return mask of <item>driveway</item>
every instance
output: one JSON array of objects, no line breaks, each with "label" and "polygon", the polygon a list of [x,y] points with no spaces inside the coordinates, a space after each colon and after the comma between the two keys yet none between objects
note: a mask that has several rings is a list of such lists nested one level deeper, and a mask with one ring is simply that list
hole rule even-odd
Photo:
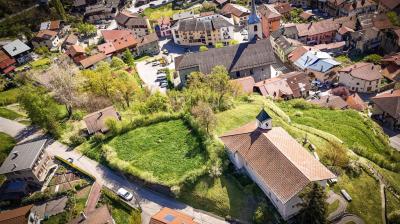
[{"label": "driveway", "polygon": [[[95,161],[90,159],[76,151],[70,150],[68,146],[64,145],[57,141],[50,141],[50,143],[46,150],[50,154],[59,156],[65,159],[70,158],[74,158],[74,165],[75,165],[96,177],[96,181],[101,185],[105,186],[115,191],[119,188],[123,187],[134,193],[136,200],[138,201],[130,202],[131,205],[136,207],[138,202],[142,210],[142,223],[149,223],[150,217],[159,211],[164,207],[168,207],[182,212],[195,218],[195,221],[204,224],[223,224],[227,223],[223,219],[212,216],[197,210],[172,198],[167,197],[144,188],[134,183],[129,181],[123,176],[117,172]],[[16,122],[4,118],[0,118],[0,130],[12,136],[19,136],[23,133],[27,133],[26,130],[30,128]],[[31,136],[25,135],[29,138]]]}]

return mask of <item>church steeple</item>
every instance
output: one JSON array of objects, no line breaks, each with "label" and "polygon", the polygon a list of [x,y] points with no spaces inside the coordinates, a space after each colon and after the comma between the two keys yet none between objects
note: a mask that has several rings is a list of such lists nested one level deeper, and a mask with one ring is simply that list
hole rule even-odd
[{"label": "church steeple", "polygon": [[249,26],[251,24],[255,24],[260,22],[260,18],[257,15],[256,9],[255,0],[252,0],[251,3],[251,13],[248,18],[248,22]]},{"label": "church steeple", "polygon": [[248,32],[248,40],[250,41],[254,41],[252,40],[256,39],[262,38],[262,28],[260,19],[257,14],[255,2],[255,0],[252,0],[251,3],[251,13],[248,18],[247,24]]}]

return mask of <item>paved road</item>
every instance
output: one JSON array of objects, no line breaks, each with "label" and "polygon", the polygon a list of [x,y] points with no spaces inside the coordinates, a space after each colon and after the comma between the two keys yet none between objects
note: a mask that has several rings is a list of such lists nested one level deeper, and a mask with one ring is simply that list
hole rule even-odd
[{"label": "paved road", "polygon": [[329,191],[328,194],[328,198],[326,202],[329,204],[331,204],[338,200],[339,201],[339,205],[337,209],[328,215],[328,220],[332,220],[344,214],[347,207],[347,202],[342,196],[337,194],[332,191]]},{"label": "paved road", "polygon": [[[213,216],[200,212],[189,206],[176,200],[148,190],[134,183],[129,181],[120,174],[101,164],[84,156],[78,152],[73,150],[57,141],[52,141],[48,147],[47,150],[49,154],[59,156],[65,159],[70,158],[74,158],[74,164],[95,176],[98,183],[107,187],[115,191],[120,187],[123,187],[129,190],[135,194],[142,209],[142,223],[148,223],[151,216],[158,212],[163,207],[167,207],[178,210],[195,218],[195,221],[204,224],[222,224],[227,222]],[[32,137],[29,133],[31,129],[17,122],[0,117],[0,131],[4,132],[21,140]],[[34,132],[33,136],[40,136],[39,132]],[[134,202],[130,203],[135,206]]]}]

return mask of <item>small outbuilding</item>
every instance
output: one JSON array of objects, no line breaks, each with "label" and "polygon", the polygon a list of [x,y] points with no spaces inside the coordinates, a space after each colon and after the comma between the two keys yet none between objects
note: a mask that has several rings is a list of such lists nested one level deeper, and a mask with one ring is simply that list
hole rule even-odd
[{"label": "small outbuilding", "polygon": [[120,116],[113,106],[109,106],[111,107],[108,107],[90,114],[84,117],[83,119],[85,123],[89,134],[93,134],[97,132],[101,132],[104,133],[108,131],[108,129],[105,123],[107,119],[113,118],[117,120],[120,120]]}]

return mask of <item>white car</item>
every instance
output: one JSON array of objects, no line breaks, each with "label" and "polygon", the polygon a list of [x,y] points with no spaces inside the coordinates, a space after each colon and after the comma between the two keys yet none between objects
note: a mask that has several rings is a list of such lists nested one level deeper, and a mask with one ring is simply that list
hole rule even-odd
[{"label": "white car", "polygon": [[133,194],[129,192],[125,189],[123,188],[119,188],[117,192],[118,195],[122,198],[127,201],[129,201],[133,199]]}]

